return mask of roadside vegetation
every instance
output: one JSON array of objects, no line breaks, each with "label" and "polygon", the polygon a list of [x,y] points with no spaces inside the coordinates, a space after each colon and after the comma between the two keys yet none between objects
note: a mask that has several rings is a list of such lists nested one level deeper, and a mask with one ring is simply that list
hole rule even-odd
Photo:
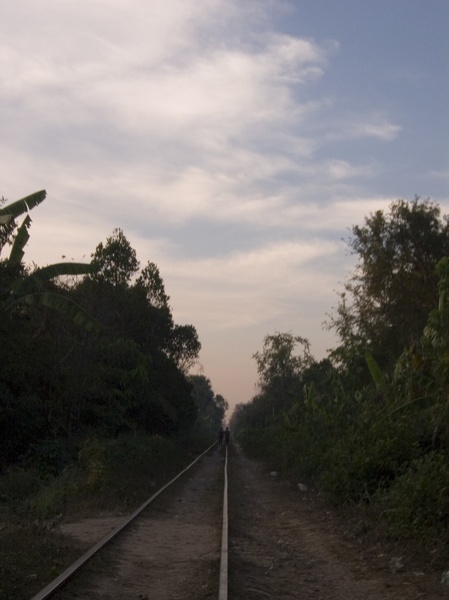
[{"label": "roadside vegetation", "polygon": [[297,480],[317,487],[337,507],[351,507],[363,516],[363,532],[372,527],[380,529],[388,540],[416,544],[434,560],[449,561],[449,231],[447,218],[441,216],[438,204],[417,199],[411,202],[400,200],[393,203],[387,213],[379,211],[367,217],[363,226],[353,226],[349,246],[358,259],[356,268],[339,295],[339,303],[325,325],[336,331],[341,343],[319,362],[313,358],[308,340],[288,332],[276,332],[265,337],[262,349],[254,354],[259,374],[258,393],[249,404],[237,406],[230,425],[246,452],[268,461],[272,468],[296,476]]},{"label": "roadside vegetation", "polygon": [[189,371],[197,361],[201,345],[194,325],[175,323],[158,265],[149,262],[142,268],[123,231],[118,228],[92,251],[90,263],[63,262],[42,267],[25,265],[24,258],[31,222],[29,212],[47,198],[44,190],[13,203],[0,202],[0,599],[17,600],[28,599],[80,555],[57,531],[59,520],[86,516],[103,511],[128,514],[212,442],[228,407],[226,400],[212,390],[211,382],[203,375],[189,375]]}]

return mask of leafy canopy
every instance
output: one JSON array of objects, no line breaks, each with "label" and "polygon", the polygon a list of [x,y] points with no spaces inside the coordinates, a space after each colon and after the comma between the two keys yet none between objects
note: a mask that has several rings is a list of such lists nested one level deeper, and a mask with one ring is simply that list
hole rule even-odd
[{"label": "leafy canopy", "polygon": [[353,237],[348,241],[353,253],[358,256],[358,262],[354,272],[341,293],[337,311],[327,325],[337,331],[342,344],[334,355],[344,361],[355,355],[363,358],[365,351],[369,349],[382,366],[392,365],[407,344],[421,335],[429,313],[435,305],[438,295],[435,267],[438,261],[449,253],[449,227],[447,217],[441,217],[439,205],[416,198],[411,202],[399,200],[391,204],[389,212],[377,211],[366,218],[363,226],[352,226]]}]

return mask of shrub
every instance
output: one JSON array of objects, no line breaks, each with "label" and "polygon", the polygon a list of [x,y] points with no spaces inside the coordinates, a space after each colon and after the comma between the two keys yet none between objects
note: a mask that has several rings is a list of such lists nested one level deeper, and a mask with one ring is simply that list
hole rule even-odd
[{"label": "shrub", "polygon": [[446,543],[449,543],[449,457],[442,453],[433,452],[413,461],[403,475],[397,478],[383,499],[385,510],[384,514],[388,523],[390,532],[394,537],[420,538],[430,532],[435,537]]}]

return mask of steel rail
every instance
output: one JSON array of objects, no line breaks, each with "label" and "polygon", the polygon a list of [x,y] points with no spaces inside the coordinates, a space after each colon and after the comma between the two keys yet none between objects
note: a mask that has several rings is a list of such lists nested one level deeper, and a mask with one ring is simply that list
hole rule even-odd
[{"label": "steel rail", "polygon": [[219,583],[219,591],[218,600],[227,600],[228,596],[228,481],[227,472],[228,448],[226,444],[224,476],[223,508],[222,540]]},{"label": "steel rail", "polygon": [[46,600],[71,578],[76,571],[77,571],[111,540],[116,536],[132,522],[150,503],[187,471],[206,454],[218,442],[214,442],[209,448],[201,454],[192,462],[167,483],[156,492],[128,517],[116,528],[101,540],[69,567],[31,599],[32,600]]}]

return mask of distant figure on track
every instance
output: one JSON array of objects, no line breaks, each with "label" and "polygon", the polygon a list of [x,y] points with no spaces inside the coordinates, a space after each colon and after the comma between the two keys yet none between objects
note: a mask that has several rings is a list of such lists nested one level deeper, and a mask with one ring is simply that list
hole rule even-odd
[{"label": "distant figure on track", "polygon": [[227,426],[224,432],[225,444],[228,445],[230,437],[230,433],[228,428]]},{"label": "distant figure on track", "polygon": [[223,428],[221,426],[218,432],[218,442],[219,446],[222,446],[223,442],[224,434]]}]

